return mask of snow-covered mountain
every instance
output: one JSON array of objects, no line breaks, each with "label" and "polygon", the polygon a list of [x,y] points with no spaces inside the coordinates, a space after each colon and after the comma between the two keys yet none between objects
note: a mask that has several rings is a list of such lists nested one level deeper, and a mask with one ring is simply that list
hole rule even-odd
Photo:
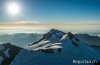
[{"label": "snow-covered mountain", "polygon": [[84,65],[99,65],[100,59],[100,52],[98,51],[100,48],[95,48],[92,46],[87,45],[87,44],[75,35],[70,32],[66,33],[58,30],[53,29],[48,32],[49,33],[44,34],[43,39],[42,37],[39,41],[35,41],[37,42],[31,44],[28,46],[23,50],[21,50],[21,51],[15,58],[11,63],[10,65],[79,65],[77,64]]},{"label": "snow-covered mountain", "polygon": [[9,44],[11,43],[8,43],[4,44],[0,44],[0,65],[8,65],[14,60],[15,56],[19,53],[22,48],[18,47],[14,45]]}]

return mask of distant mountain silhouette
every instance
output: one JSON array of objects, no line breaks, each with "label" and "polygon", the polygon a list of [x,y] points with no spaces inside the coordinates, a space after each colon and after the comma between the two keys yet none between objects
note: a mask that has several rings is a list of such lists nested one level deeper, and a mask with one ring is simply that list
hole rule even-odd
[{"label": "distant mountain silhouette", "polygon": [[86,43],[90,44],[88,45],[93,45],[100,46],[100,37],[96,36],[92,36],[87,34],[76,34],[76,36],[80,38],[80,39]]},{"label": "distant mountain silhouette", "polygon": [[0,43],[8,43],[8,42],[18,46],[23,47],[28,45],[33,42],[35,42],[35,41],[40,39],[43,35],[44,34],[37,34],[29,33],[31,34],[23,33],[17,33],[15,34],[10,34],[0,35]]}]

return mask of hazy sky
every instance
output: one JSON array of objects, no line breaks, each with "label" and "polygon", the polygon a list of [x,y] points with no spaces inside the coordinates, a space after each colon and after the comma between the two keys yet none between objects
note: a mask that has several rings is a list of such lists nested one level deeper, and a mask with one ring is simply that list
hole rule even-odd
[{"label": "hazy sky", "polygon": [[[42,23],[63,23],[61,22],[66,23],[88,23],[86,22],[95,23],[100,23],[100,0],[0,0],[0,22],[9,22],[24,21],[34,21],[32,22],[36,21]],[[20,7],[21,10],[20,11],[18,15],[14,16],[10,15],[7,11],[6,9],[7,7],[6,3],[10,3],[13,2],[17,3]]]},{"label": "hazy sky", "polygon": [[[21,33],[19,32],[25,33],[25,32],[29,33],[36,32],[41,33],[44,31],[51,30],[49,29],[54,28],[67,31],[76,32],[91,32],[100,33],[100,4],[100,0],[0,0],[0,34],[3,33]],[[17,10],[18,10],[19,10],[18,13]],[[16,11],[17,13],[16,15]],[[15,4],[12,4],[13,3]],[[13,14],[15,15],[12,15]],[[41,31],[42,29],[42,32]]]}]

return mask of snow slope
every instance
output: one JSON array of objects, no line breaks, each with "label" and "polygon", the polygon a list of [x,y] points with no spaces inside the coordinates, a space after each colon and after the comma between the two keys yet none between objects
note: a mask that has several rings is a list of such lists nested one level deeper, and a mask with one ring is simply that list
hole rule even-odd
[{"label": "snow slope", "polygon": [[[26,47],[26,50],[22,50],[15,58],[11,63],[10,65],[77,65],[77,63],[73,63],[73,60],[88,60],[92,61],[95,60],[96,62],[100,62],[100,54],[97,50],[92,47],[88,45],[82,41],[76,36],[71,33],[70,32],[66,33],[63,32],[58,30],[52,29],[53,30],[49,30],[51,31],[49,32],[45,34],[44,34],[43,38],[36,42]],[[94,65],[94,63],[89,63],[83,64],[85,63],[80,63],[80,65]]]}]

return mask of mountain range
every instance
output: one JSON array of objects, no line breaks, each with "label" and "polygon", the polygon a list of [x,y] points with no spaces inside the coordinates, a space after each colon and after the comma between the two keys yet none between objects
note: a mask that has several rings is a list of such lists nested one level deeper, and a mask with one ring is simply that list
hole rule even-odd
[{"label": "mountain range", "polygon": [[16,33],[14,34],[8,34],[0,35],[0,43],[10,43],[17,46],[24,47],[30,44],[31,43],[36,41],[40,39],[41,37],[42,39],[43,34],[31,33]]},{"label": "mountain range", "polygon": [[[81,65],[100,65],[100,46],[98,46],[94,45],[91,41],[91,45],[89,41],[89,44],[88,41],[84,41],[86,40],[82,38],[86,38],[81,36],[83,35],[78,36],[80,35],[74,34],[70,32],[67,33],[59,30],[53,29],[51,29],[51,30],[43,35],[43,37],[38,40],[37,41],[30,44],[24,48],[19,47],[14,45],[8,44],[10,43],[6,44],[1,44],[0,51],[1,52],[0,55],[0,61],[1,65],[78,65],[78,64]],[[12,59],[10,60],[8,64],[7,63],[1,64],[4,62],[6,62],[4,57],[3,57],[4,55],[8,58]],[[12,49],[17,51],[11,51],[12,53],[16,53],[14,54],[10,54],[10,52],[8,51],[12,50]],[[5,46],[5,45],[8,47],[7,49]],[[6,53],[4,53],[5,51],[6,50]],[[3,50],[4,48],[5,50]],[[13,59],[12,57],[13,55]]]}]

